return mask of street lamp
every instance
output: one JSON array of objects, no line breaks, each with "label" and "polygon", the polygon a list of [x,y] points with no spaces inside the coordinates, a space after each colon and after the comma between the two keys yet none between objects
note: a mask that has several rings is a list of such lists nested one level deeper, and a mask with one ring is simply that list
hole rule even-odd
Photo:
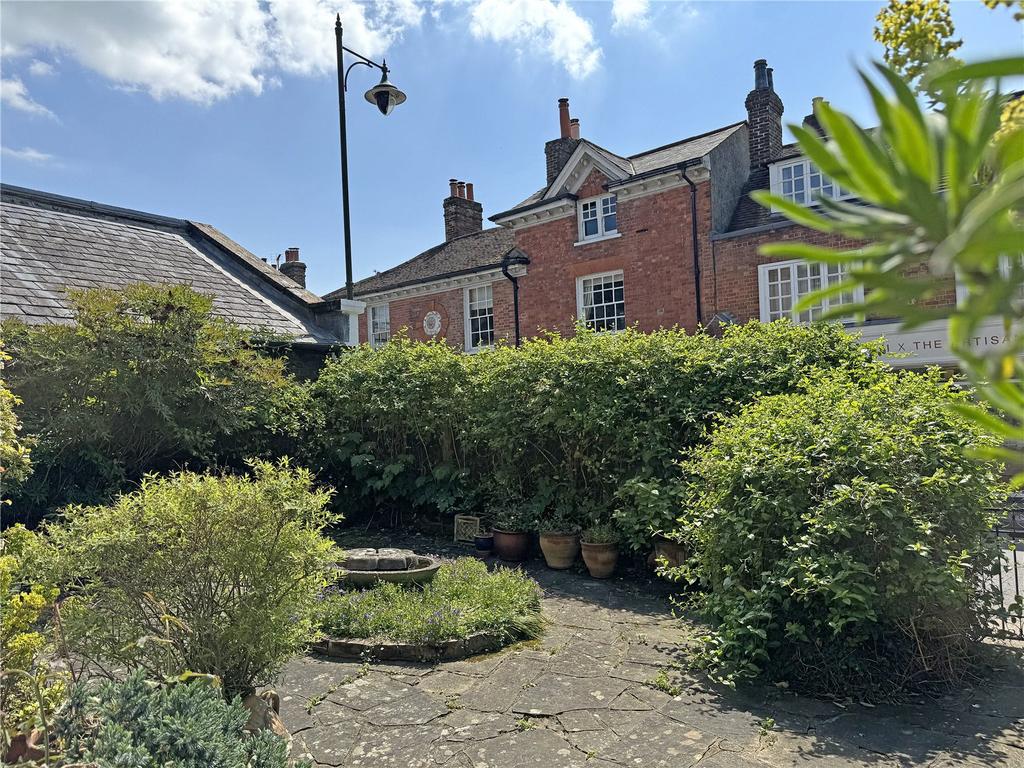
[{"label": "street lamp", "polygon": [[[380,82],[365,93],[366,100],[375,105],[385,117],[406,100],[406,95],[387,80],[389,71],[385,59],[379,64],[343,45],[343,31],[339,12],[335,26],[338,81],[338,86],[343,212],[346,282],[346,298],[353,301],[353,272],[352,268],[347,147],[345,94],[347,89],[347,77],[353,66],[362,65],[379,69],[382,74]],[[343,57],[345,51],[358,59],[344,69]]]}]

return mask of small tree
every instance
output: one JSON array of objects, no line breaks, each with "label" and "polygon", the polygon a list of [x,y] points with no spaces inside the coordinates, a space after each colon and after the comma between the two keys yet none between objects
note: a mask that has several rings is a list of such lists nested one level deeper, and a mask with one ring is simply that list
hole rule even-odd
[{"label": "small tree", "polygon": [[276,435],[293,427],[303,391],[286,371],[284,361],[264,354],[262,337],[214,316],[212,299],[183,286],[132,285],[120,290],[103,289],[69,292],[75,314],[75,325],[27,326],[17,322],[5,322],[2,333],[14,359],[7,372],[11,390],[25,401],[20,409],[26,431],[38,439],[34,455],[37,470],[17,494],[15,510],[31,521],[63,503],[99,503],[147,472],[166,470],[194,460],[205,464],[225,459],[240,464],[244,456],[265,455]]},{"label": "small tree", "polygon": [[63,591],[62,625],[68,649],[103,670],[115,666],[142,669],[157,679],[187,671],[220,676],[228,696],[242,694],[270,681],[279,667],[314,635],[317,601],[322,589],[333,580],[340,550],[321,533],[334,518],[326,509],[331,491],[313,489],[310,473],[281,464],[252,463],[252,478],[180,472],[165,478],[147,477],[137,492],[119,497],[111,506],[69,507],[60,522],[44,525],[43,546],[36,567]]}]

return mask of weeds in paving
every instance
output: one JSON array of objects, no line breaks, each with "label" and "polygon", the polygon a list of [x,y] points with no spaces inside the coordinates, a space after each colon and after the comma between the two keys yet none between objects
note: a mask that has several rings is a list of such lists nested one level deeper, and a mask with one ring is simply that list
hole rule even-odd
[{"label": "weeds in paving", "polygon": [[661,669],[655,677],[645,682],[645,684],[652,688],[659,690],[673,697],[682,693],[682,687],[673,683],[670,679],[666,669]]},{"label": "weeds in paving", "polygon": [[515,721],[516,728],[521,732],[529,730],[537,727],[536,721],[524,716]]}]

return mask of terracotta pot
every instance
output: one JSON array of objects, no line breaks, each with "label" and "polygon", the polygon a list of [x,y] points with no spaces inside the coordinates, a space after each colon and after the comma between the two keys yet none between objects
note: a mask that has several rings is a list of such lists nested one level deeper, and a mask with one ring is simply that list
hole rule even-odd
[{"label": "terracotta pot", "polygon": [[500,559],[511,562],[520,562],[527,559],[529,548],[529,533],[520,531],[507,531],[495,528],[492,532],[494,539],[494,551]]},{"label": "terracotta pot", "polygon": [[602,579],[610,577],[614,571],[617,563],[618,553],[618,545],[613,543],[592,543],[582,542],[582,557],[592,578]]},{"label": "terracotta pot", "polygon": [[571,567],[575,561],[580,551],[580,541],[578,535],[558,533],[541,533],[540,538],[540,544],[547,566],[553,569],[563,570]]}]

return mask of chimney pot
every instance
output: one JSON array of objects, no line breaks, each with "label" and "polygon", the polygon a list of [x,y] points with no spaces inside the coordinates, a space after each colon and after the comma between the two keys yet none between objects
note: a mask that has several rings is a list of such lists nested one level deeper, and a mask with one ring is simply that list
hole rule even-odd
[{"label": "chimney pot", "polygon": [[579,119],[575,118],[570,118],[570,134],[571,138],[578,140],[580,137],[580,124]]},{"label": "chimney pot", "polygon": [[299,261],[299,247],[288,247],[285,252],[285,262],[295,262]]},{"label": "chimney pot", "polygon": [[453,178],[449,180],[450,190],[450,197],[458,197],[457,184],[457,180]]},{"label": "chimney pot", "polygon": [[773,68],[770,67],[766,69],[767,75],[768,89],[774,92],[773,81]]},{"label": "chimney pot", "polygon": [[465,199],[466,197],[466,187],[465,182],[459,181],[457,185],[458,189],[458,197]]},{"label": "chimney pot", "polygon": [[558,100],[559,115],[560,133],[560,138],[569,138],[571,134],[569,106],[569,99],[563,97]]},{"label": "chimney pot", "polygon": [[295,247],[286,248],[285,255],[285,261],[278,266],[279,272],[289,278],[300,286],[305,288],[306,284],[306,264],[299,260],[299,248]]},{"label": "chimney pot", "polygon": [[483,226],[482,205],[474,200],[473,184],[454,180],[449,181],[452,191],[452,195],[443,201],[443,207],[446,242],[459,237],[481,231]]},{"label": "chimney pot", "polygon": [[473,184],[471,183],[466,183],[465,185],[466,199],[470,201],[474,201],[474,197]]},{"label": "chimney pot", "polygon": [[754,90],[764,90],[768,89],[769,85],[767,70],[767,63],[766,59],[759,59],[754,62],[755,80]]}]

